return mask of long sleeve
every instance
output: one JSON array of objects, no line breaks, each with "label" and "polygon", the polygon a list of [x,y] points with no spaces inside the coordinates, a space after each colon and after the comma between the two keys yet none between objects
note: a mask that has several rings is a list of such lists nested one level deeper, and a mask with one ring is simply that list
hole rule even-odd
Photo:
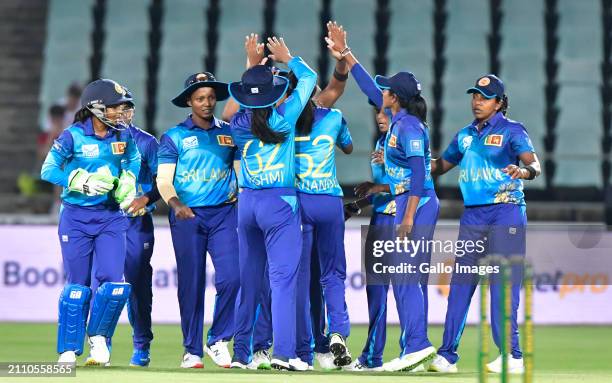
[{"label": "long sleeve", "polygon": [[129,171],[137,177],[140,171],[141,161],[141,156],[139,152],[135,141],[130,137],[128,141],[126,151],[121,161],[121,166],[122,170]]},{"label": "long sleeve", "polygon": [[375,81],[360,63],[356,63],[351,70],[351,73],[355,79],[359,87],[364,94],[380,109],[382,106],[383,97],[382,96],[382,92],[376,85]]},{"label": "long sleeve", "polygon": [[410,168],[412,173],[411,174],[410,187],[409,196],[416,196],[421,197],[424,191],[425,175],[425,170],[424,157],[417,156],[413,156],[408,158],[408,165]]},{"label": "long sleeve", "polygon": [[147,147],[147,165],[151,174],[153,180],[152,185],[152,189],[146,194],[149,199],[149,205],[154,203],[161,198],[157,185],[156,178],[157,174],[158,162],[158,154],[159,144],[157,139],[153,138],[149,140]]},{"label": "long sleeve", "polygon": [[317,74],[306,64],[302,58],[298,57],[295,57],[289,61],[288,66],[298,79],[298,83],[291,96],[286,99],[279,111],[291,125],[295,125],[302,111],[308,102],[317,82]]},{"label": "long sleeve", "polygon": [[71,133],[67,130],[64,131],[54,142],[41,168],[41,179],[51,183],[65,187],[68,187],[68,177],[70,175],[65,172],[64,167],[65,163],[72,157],[73,147],[73,139]]}]

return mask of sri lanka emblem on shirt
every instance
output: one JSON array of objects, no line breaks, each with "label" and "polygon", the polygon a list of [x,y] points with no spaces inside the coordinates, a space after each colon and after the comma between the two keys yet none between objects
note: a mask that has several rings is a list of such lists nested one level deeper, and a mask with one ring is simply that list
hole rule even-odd
[{"label": "sri lanka emblem on shirt", "polygon": [[234,146],[233,141],[231,136],[225,135],[217,135],[217,140],[219,145],[222,146]]},{"label": "sri lanka emblem on shirt", "polygon": [[397,138],[396,136],[392,134],[390,137],[388,144],[390,148],[391,147],[395,148],[397,144]]},{"label": "sri lanka emblem on shirt", "polygon": [[473,140],[473,137],[471,136],[464,136],[461,142],[462,147],[464,151],[468,149],[470,147]]},{"label": "sri lanka emblem on shirt", "polygon": [[197,136],[191,136],[184,138],[182,141],[182,145],[184,149],[197,148],[199,145]]},{"label": "sri lanka emblem on shirt", "polygon": [[491,134],[493,135],[488,135],[485,139],[485,145],[492,146],[496,146],[501,147],[502,145],[503,139],[503,135],[499,135]]},{"label": "sri lanka emblem on shirt", "polygon": [[99,157],[99,148],[97,144],[85,144],[87,145],[82,145],[81,149],[84,157],[89,158],[95,158]]},{"label": "sri lanka emblem on shirt", "polygon": [[112,153],[115,155],[121,155],[125,153],[126,146],[126,142],[112,142],[111,145]]}]

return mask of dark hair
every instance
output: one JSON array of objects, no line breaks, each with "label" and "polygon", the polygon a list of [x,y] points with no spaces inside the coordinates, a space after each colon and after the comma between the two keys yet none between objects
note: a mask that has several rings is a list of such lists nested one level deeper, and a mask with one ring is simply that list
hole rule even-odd
[{"label": "dark hair", "polygon": [[410,99],[406,100],[398,96],[399,101],[401,108],[405,109],[409,114],[413,115],[419,119],[424,125],[427,125],[427,105],[425,100],[419,93]]},{"label": "dark hair", "polygon": [[272,107],[267,107],[265,108],[255,108],[251,109],[252,113],[251,120],[251,131],[258,139],[265,143],[277,144],[286,141],[286,134],[273,131],[269,125],[268,121],[272,111]]},{"label": "dark hair", "polygon": [[509,107],[509,103],[507,95],[504,94],[500,99],[500,97],[496,97],[497,102],[500,102],[501,100],[502,105],[499,111],[505,116],[507,115],[507,111]]},{"label": "dark hair", "polygon": [[75,115],[73,123],[81,122],[85,122],[85,121],[90,118],[94,116],[93,115],[88,109],[84,108],[81,109],[75,113]]},{"label": "dark hair", "polygon": [[[311,133],[314,120],[314,115],[316,106],[312,100],[312,98],[316,91],[316,86],[311,93],[310,98],[308,102],[301,113],[296,123],[296,131],[298,135],[305,136]],[[290,96],[297,86],[298,80],[293,72],[289,72],[287,76],[289,80],[289,86],[287,92],[287,96]]]}]

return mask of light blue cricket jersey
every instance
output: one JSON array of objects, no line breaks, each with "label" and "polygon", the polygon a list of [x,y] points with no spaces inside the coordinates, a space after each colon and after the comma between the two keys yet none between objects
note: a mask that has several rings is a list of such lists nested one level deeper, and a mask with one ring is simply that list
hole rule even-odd
[{"label": "light blue cricket jersey", "polygon": [[352,139],[346,123],[340,110],[318,107],[314,110],[314,119],[311,133],[307,136],[295,136],[296,148],[296,185],[299,191],[310,194],[323,194],[342,197],[343,193],[336,176],[335,146],[344,148],[352,143]]},{"label": "light blue cricket jersey", "polygon": [[122,170],[129,170],[135,175],[139,174],[141,161],[141,157],[135,143],[127,130],[120,131],[109,128],[105,137],[99,137],[95,135],[91,117],[83,123],[78,122],[65,129],[61,135],[56,139],[42,166],[41,179],[64,187],[60,198],[65,202],[73,205],[84,206],[92,206],[101,204],[117,206],[111,193],[99,196],[87,196],[81,193],[68,190],[68,177],[73,170],[80,168],[92,173],[103,167],[107,166],[113,176],[119,177]]},{"label": "light blue cricket jersey", "polygon": [[519,179],[512,180],[510,176],[502,172],[502,169],[511,164],[519,165],[519,154],[526,152],[534,152],[534,148],[524,126],[517,122],[506,118],[499,112],[478,130],[476,120],[459,131],[442,156],[443,159],[460,167],[459,184],[463,197],[465,206],[471,206],[504,203],[510,203],[520,205],[525,205],[523,189],[523,181]]},{"label": "light blue cricket jersey", "polygon": [[251,130],[251,110],[247,108],[241,109],[231,120],[232,135],[241,155],[241,170],[239,178],[240,187],[252,189],[281,188],[287,187],[295,188],[295,125],[316,84],[317,77],[315,72],[299,57],[295,57],[287,64],[298,79],[298,84],[292,94],[278,108],[273,108],[268,121],[272,130],[286,134],[286,138],[284,142],[276,144],[264,143],[254,136]]},{"label": "light blue cricket jersey", "polygon": [[147,207],[147,212],[152,212],[155,208],[154,200],[159,199],[159,192],[153,190],[154,179],[157,173],[158,159],[157,155],[159,147],[159,143],[155,137],[147,132],[133,125],[130,124],[129,131],[133,139],[136,144],[141,156],[141,165],[139,174],[137,175],[136,188],[136,198],[140,197],[146,194],[151,201]]},{"label": "light blue cricket jersey", "polygon": [[392,119],[390,127],[386,137],[384,154],[385,162],[385,171],[390,183],[390,190],[393,195],[398,195],[410,190],[411,178],[411,169],[407,162],[408,158],[415,156],[423,157],[425,168],[425,173],[424,190],[434,189],[433,180],[431,176],[431,153],[429,143],[429,132],[427,127],[416,117],[401,109]]},{"label": "light blue cricket jersey", "polygon": [[235,202],[237,193],[236,178],[233,166],[233,162],[237,155],[236,147],[232,139],[229,124],[223,121],[214,118],[210,129],[206,130],[194,125],[190,115],[186,120],[164,133],[161,138],[158,154],[158,164],[174,163],[176,167],[173,185],[180,201],[190,207],[216,206],[221,204]]},{"label": "light blue cricket jersey", "polygon": [[[377,193],[370,196],[370,200],[373,206],[373,210],[377,213],[395,215],[396,211],[396,204],[392,194],[388,193]],[[385,172],[385,167],[383,163],[376,163],[371,160],[371,168],[373,183],[378,184],[391,184]],[[384,143],[386,139],[386,134],[384,134],[376,141],[375,152],[384,148]]]}]

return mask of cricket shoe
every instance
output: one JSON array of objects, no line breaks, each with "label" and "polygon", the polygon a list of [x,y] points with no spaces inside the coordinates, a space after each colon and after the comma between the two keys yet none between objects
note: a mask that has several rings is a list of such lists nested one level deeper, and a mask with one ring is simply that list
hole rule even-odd
[{"label": "cricket shoe", "polygon": [[428,371],[432,372],[445,373],[458,373],[458,369],[456,364],[451,364],[447,359],[440,355],[436,355],[436,356],[430,365]]},{"label": "cricket shoe", "polygon": [[90,353],[85,363],[86,366],[110,366],[110,351],[108,347],[106,337],[99,335],[89,337],[88,341],[90,348]]},{"label": "cricket shoe", "polygon": [[219,341],[209,347],[208,345],[204,345],[204,351],[210,356],[214,363],[220,367],[226,368],[230,368],[232,360],[228,348],[228,342],[224,341]]},{"label": "cricket shoe", "polygon": [[260,350],[255,352],[253,356],[252,361],[248,364],[247,368],[253,370],[271,370],[271,363],[270,356],[267,350]]},{"label": "cricket shoe", "polygon": [[[413,371],[421,365],[426,364],[433,359],[436,355],[436,349],[431,346],[426,348],[419,351],[403,355],[402,357],[393,359],[393,360],[384,364],[383,367],[386,371]],[[421,367],[424,369],[424,366]]]},{"label": "cricket shoe", "polygon": [[360,358],[356,358],[352,363],[347,366],[342,367],[343,371],[360,372],[380,372],[384,371],[384,370],[382,366],[376,367],[369,367],[366,365],[361,363],[359,359]]},{"label": "cricket shoe", "polygon": [[74,351],[66,351],[62,353],[61,353],[58,360],[58,363],[69,363],[76,364],[76,355]]},{"label": "cricket shoe", "polygon": [[150,351],[146,350],[134,349],[129,365],[133,367],[148,367],[148,366],[150,362]]},{"label": "cricket shoe", "polygon": [[298,358],[289,359],[285,358],[277,357],[272,357],[271,362],[271,368],[278,370],[301,371],[306,371],[309,369],[309,365],[305,362]]},{"label": "cricket shoe", "polygon": [[231,362],[230,367],[232,369],[248,369],[250,364],[248,364],[239,359],[235,357],[234,357]]},{"label": "cricket shoe", "polygon": [[345,340],[340,334],[335,333],[331,334],[329,348],[334,357],[334,365],[338,367],[342,367],[348,365],[352,362],[352,358],[350,353],[346,345]]},{"label": "cricket shoe", "polygon": [[338,370],[341,368],[337,366],[334,363],[335,356],[330,352],[326,352],[328,353],[315,353],[315,359],[316,359],[318,363],[320,368],[325,371]]},{"label": "cricket shoe", "polygon": [[[511,374],[524,374],[524,366],[522,358],[518,359],[513,358],[509,353],[508,358],[508,372]],[[502,373],[502,356],[500,355],[493,361],[487,364],[486,367],[487,371],[493,373]]]},{"label": "cricket shoe", "polygon": [[184,353],[183,359],[180,365],[181,368],[204,368],[204,365],[201,357],[200,356],[188,353]]}]

